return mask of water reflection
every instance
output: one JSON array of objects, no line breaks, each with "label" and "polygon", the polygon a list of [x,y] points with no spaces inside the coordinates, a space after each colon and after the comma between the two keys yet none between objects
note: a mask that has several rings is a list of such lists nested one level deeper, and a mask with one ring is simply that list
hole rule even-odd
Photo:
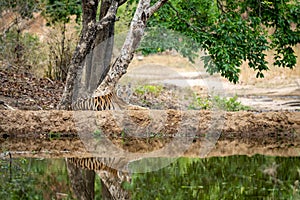
[{"label": "water reflection", "polygon": [[141,159],[127,164],[123,159],[107,158],[85,158],[51,159],[13,158],[5,157],[0,160],[0,199],[250,199],[300,199],[300,157],[272,157],[257,155],[252,157],[244,156],[217,157],[201,159],[197,158],[179,158],[166,167],[158,170],[145,173],[131,173],[138,168],[147,168],[151,163],[162,162],[162,158]]}]

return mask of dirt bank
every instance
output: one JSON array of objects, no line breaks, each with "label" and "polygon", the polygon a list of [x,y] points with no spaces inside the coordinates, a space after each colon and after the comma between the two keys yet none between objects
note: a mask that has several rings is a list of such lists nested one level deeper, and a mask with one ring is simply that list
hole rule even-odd
[{"label": "dirt bank", "polygon": [[[111,112],[112,111],[95,112],[83,111],[79,112],[65,111],[14,111],[0,110],[0,130],[2,151],[23,152],[33,152],[38,156],[70,156],[76,154],[76,156],[89,156],[90,146],[95,146],[95,138],[98,145],[101,138],[106,154],[112,156],[114,151],[124,151],[124,155],[128,153],[154,153],[148,155],[157,156],[177,155],[198,156],[202,154],[203,146],[208,145],[212,146],[204,153],[213,156],[240,154],[252,155],[256,153],[289,156],[300,156],[300,112],[265,112],[261,113],[249,112],[230,112],[194,111],[162,110],[131,110]],[[174,145],[177,149],[176,155],[169,151]],[[162,151],[166,146],[170,149]],[[101,153],[104,150],[100,148]],[[114,150],[111,146],[115,146]]]}]

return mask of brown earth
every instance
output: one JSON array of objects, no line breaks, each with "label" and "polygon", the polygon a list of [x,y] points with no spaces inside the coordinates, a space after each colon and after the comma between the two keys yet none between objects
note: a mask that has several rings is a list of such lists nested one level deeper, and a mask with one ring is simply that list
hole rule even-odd
[{"label": "brown earth", "polygon": [[139,110],[91,112],[87,111],[76,112],[66,111],[13,111],[1,110],[0,117],[1,148],[2,152],[9,151],[15,156],[57,157],[74,156],[84,157],[94,155],[101,157],[110,156],[121,157],[131,155],[135,157],[146,157],[169,156],[173,157],[182,156],[220,156],[240,154],[252,155],[258,153],[270,155],[291,156],[300,156],[300,112],[226,112],[200,111],[156,110]]}]

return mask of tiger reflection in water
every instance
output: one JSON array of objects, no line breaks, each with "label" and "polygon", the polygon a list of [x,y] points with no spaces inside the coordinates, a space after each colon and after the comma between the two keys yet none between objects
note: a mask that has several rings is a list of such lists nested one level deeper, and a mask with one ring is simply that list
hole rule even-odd
[{"label": "tiger reflection in water", "polygon": [[[91,157],[89,158],[66,158],[68,168],[68,172],[71,169],[70,165],[74,166],[77,168],[85,169],[94,171],[100,177],[102,185],[102,195],[102,199],[130,199],[130,195],[129,192],[123,189],[122,185],[126,182],[130,183],[131,179],[129,172],[119,170],[127,164],[125,159],[117,158],[99,158]],[[88,192],[88,189],[83,190]],[[82,180],[83,183],[86,180]],[[78,174],[73,174],[76,176]],[[72,177],[69,178],[72,179]]]}]

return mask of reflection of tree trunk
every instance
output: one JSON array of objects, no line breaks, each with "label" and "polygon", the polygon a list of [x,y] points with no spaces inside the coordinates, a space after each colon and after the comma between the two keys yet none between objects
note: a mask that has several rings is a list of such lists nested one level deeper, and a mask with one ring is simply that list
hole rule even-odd
[{"label": "reflection of tree trunk", "polygon": [[[119,158],[67,158],[67,165],[69,177],[71,181],[72,187],[78,199],[88,199],[89,195],[93,194],[90,190],[94,190],[94,184],[91,182],[95,180],[94,177],[95,173],[100,176],[101,181],[102,195],[102,199],[116,199],[120,200],[125,199],[130,199],[130,195],[128,191],[124,190],[122,187],[123,182],[130,181],[130,176],[125,172],[118,171],[119,167],[123,166],[128,163],[126,160]],[[94,170],[93,177],[87,175],[86,172],[92,172],[89,170]],[[81,169],[85,169],[83,174]]]},{"label": "reflection of tree trunk", "polygon": [[102,191],[101,192],[102,196],[101,196],[103,200],[109,200],[113,199],[113,198],[109,191],[109,187],[108,189],[107,187],[101,178],[101,185]]},{"label": "reflection of tree trunk", "polygon": [[70,163],[67,159],[67,168],[71,185],[72,187],[73,193],[76,197],[77,199],[84,200],[93,200],[94,198],[94,186],[95,176],[95,172],[91,170],[79,168],[74,164],[71,161]]}]

